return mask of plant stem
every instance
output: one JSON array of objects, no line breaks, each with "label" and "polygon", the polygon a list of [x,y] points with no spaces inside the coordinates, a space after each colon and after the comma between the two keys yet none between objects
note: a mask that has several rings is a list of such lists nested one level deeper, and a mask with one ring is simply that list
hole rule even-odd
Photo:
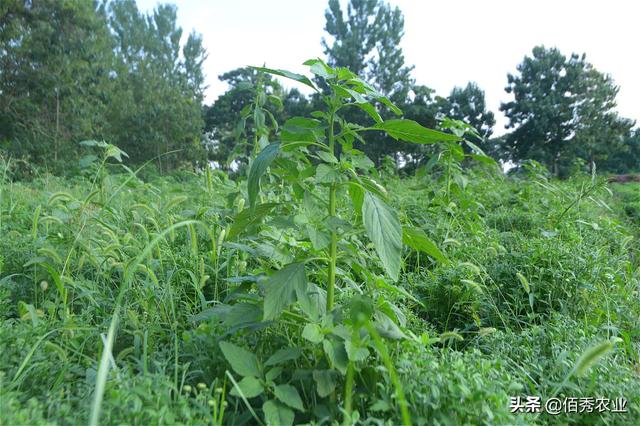
[{"label": "plant stem", "polygon": [[352,399],[355,369],[353,361],[349,361],[347,370],[347,374],[345,383],[344,398],[344,408],[345,412],[343,425],[347,425],[351,422],[352,408]]},{"label": "plant stem", "polygon": [[[335,279],[335,275],[337,252],[337,233],[332,229],[331,236],[329,256],[328,279],[327,292],[326,307],[327,313],[333,309],[334,301]],[[329,217],[334,217],[336,214],[336,191],[337,187],[335,183],[332,183],[329,190],[329,206],[328,211]],[[335,110],[332,109],[330,116],[329,131],[329,147],[330,153],[335,155],[334,122]]]},{"label": "plant stem", "polygon": [[370,334],[388,372],[392,383],[396,392],[396,397],[401,410],[402,420],[402,424],[405,426],[411,426],[412,424],[408,409],[408,404],[406,400],[402,385],[396,372],[388,352],[384,343],[380,336],[371,323],[367,320],[365,326]]},{"label": "plant stem", "polygon": [[[345,426],[351,424],[352,416],[352,410],[353,390],[355,370],[354,361],[350,359],[348,364],[344,392],[344,416],[343,423]],[[351,337],[352,347],[356,347],[359,346],[360,336],[361,322],[359,321],[352,325],[352,335]],[[351,358],[351,355],[348,356]]]}]

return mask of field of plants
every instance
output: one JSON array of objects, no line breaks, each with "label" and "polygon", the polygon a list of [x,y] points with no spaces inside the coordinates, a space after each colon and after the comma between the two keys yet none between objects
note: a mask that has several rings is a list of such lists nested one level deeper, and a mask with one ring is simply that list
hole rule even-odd
[{"label": "field of plants", "polygon": [[[435,131],[401,118],[383,120],[377,108],[382,105],[400,115],[396,106],[348,70],[308,60],[313,79],[281,70],[260,71],[290,78],[319,92],[325,107],[307,117],[295,117],[277,124],[264,105],[281,101],[260,91],[242,115],[242,124],[254,128],[249,168],[232,176],[219,170],[179,171],[161,177],[150,165],[128,168],[126,153],[105,142],[85,141],[78,146],[84,156],[66,178],[34,170],[30,181],[15,179],[16,162],[4,157],[0,167],[0,425],[44,424],[139,425],[163,424],[264,425],[319,424],[612,424],[636,425],[640,416],[640,340],[639,259],[640,187],[635,183],[609,185],[595,173],[558,181],[534,161],[508,176],[467,137],[475,131],[462,123],[445,119]],[[411,174],[399,175],[394,163],[377,167],[354,145],[375,131],[430,149],[431,160]],[[552,398],[604,398],[628,401],[620,410],[577,407],[575,414],[514,411],[513,398]],[[356,107],[371,116],[371,127],[347,123],[343,111]]]}]

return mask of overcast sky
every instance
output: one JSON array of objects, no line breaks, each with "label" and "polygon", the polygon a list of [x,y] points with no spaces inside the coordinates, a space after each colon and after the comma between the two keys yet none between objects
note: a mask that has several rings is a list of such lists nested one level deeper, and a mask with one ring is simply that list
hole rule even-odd
[{"label": "overcast sky", "polygon": [[[611,74],[620,89],[618,96],[618,110],[623,116],[640,121],[640,56],[637,51],[640,40],[640,1],[632,0],[583,1],[571,0],[545,0],[529,1],[505,0],[449,0],[445,1],[389,0],[390,4],[399,6],[405,17],[405,34],[402,44],[407,64],[415,65],[413,75],[417,83],[432,87],[440,95],[446,96],[455,85],[464,86],[469,81],[475,81],[485,90],[488,107],[496,114],[497,122],[495,132],[501,135],[506,120],[498,110],[500,102],[510,99],[504,91],[508,71],[514,73],[516,65],[538,44],[558,47],[566,56],[572,52],[587,53],[587,58],[600,71]],[[218,79],[219,74],[245,65],[261,65],[301,72],[306,70],[300,63],[309,58],[323,56],[320,41],[324,34],[326,0],[177,0],[168,2],[178,5],[178,21],[186,34],[193,30],[201,34],[209,56],[204,65],[208,87],[205,100],[211,102],[227,89]],[[151,11],[158,4],[167,1],[137,0],[142,11]],[[286,82],[288,88],[296,84]]]}]

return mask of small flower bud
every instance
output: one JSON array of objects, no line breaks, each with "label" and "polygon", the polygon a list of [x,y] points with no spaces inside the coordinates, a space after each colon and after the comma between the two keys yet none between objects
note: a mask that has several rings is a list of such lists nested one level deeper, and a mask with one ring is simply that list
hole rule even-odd
[{"label": "small flower bud", "polygon": [[184,392],[186,393],[190,393],[192,391],[192,387],[188,385],[185,385],[183,388]]},{"label": "small flower bud", "polygon": [[40,289],[41,287],[42,291],[46,291],[48,289],[48,285],[49,285],[47,281],[43,280],[40,284]]},{"label": "small flower bud", "polygon": [[199,383],[198,382],[197,387],[199,390],[203,390],[207,387],[205,383]]}]

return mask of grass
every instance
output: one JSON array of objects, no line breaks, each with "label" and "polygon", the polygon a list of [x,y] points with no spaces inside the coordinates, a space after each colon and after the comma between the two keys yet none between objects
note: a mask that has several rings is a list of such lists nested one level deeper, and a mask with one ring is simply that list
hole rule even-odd
[{"label": "grass", "polygon": [[[600,188],[580,198],[589,176],[556,183],[534,175],[503,177],[481,170],[469,170],[466,190],[444,194],[439,180],[381,176],[400,216],[425,232],[440,248],[448,260],[440,262],[406,247],[397,290],[385,281],[383,268],[372,263],[365,271],[350,271],[350,264],[338,259],[336,268],[345,278],[336,283],[335,300],[357,300],[364,275],[377,289],[376,308],[394,319],[381,336],[368,324],[376,341],[370,348],[360,341],[368,336],[350,336],[348,354],[352,362],[366,352],[368,362],[341,378],[337,332],[319,321],[317,331],[333,352],[312,343],[312,332],[304,333],[299,310],[292,308],[277,322],[261,322],[250,305],[259,296],[265,264],[283,264],[304,242],[273,224],[260,229],[261,238],[226,239],[247,186],[217,173],[134,176],[109,166],[107,171],[66,178],[42,175],[30,182],[12,182],[9,173],[2,180],[0,202],[0,424],[254,424],[290,411],[277,409],[288,400],[296,423],[362,422],[368,424],[587,424],[635,424],[640,416],[639,346],[640,326],[638,237],[640,189],[635,185],[615,186],[612,193]],[[509,396],[551,396],[557,392],[562,396],[624,397],[629,401],[627,414],[530,415],[510,413]],[[254,396],[219,348],[221,340],[249,350],[256,358],[260,393]],[[605,341],[615,342],[611,349],[574,375],[583,354]],[[374,250],[351,235],[340,246],[346,253]],[[266,362],[283,346],[300,350],[283,364]],[[308,281],[322,287],[327,271],[309,266]],[[341,411],[344,385],[351,389],[347,417]],[[298,398],[281,397],[293,387]],[[271,395],[281,398],[263,410]],[[352,307],[352,312],[367,311],[368,307]]]}]

